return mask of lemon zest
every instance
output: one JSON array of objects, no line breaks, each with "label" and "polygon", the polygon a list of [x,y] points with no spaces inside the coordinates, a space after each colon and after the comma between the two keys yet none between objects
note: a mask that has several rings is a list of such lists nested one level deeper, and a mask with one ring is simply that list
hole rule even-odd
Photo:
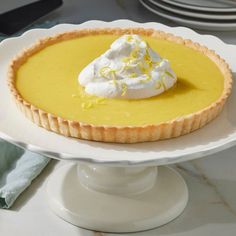
[{"label": "lemon zest", "polygon": [[146,74],[146,81],[152,80],[151,79],[151,78],[150,74]]},{"label": "lemon zest", "polygon": [[150,53],[149,55],[148,48],[146,48],[146,53],[144,57],[144,59],[148,61],[151,60]]},{"label": "lemon zest", "polygon": [[127,90],[127,85],[124,83],[121,84],[122,91],[121,96],[124,96],[126,94]]},{"label": "lemon zest", "polygon": [[110,67],[106,66],[102,67],[99,69],[99,71],[100,75],[105,78],[107,78],[107,76],[110,70]]},{"label": "lemon zest", "polygon": [[126,57],[122,59],[123,62],[129,64],[131,64],[136,61],[136,58],[130,57]]},{"label": "lemon zest", "polygon": [[117,80],[112,80],[112,82],[116,87],[117,85]]},{"label": "lemon zest", "polygon": [[112,75],[111,76],[113,79],[114,81],[116,78],[116,72],[118,72],[114,69],[111,69],[109,66],[105,66],[99,69],[99,71],[100,75],[105,78],[108,79],[110,79],[106,76]]},{"label": "lemon zest", "polygon": [[158,62],[157,60],[156,62],[152,62],[154,65],[159,66],[161,62],[161,61]]},{"label": "lemon zest", "polygon": [[150,60],[150,56],[146,53],[144,57],[145,62],[151,61]]},{"label": "lemon zest", "polygon": [[137,59],[138,55],[138,53],[140,49],[138,45],[136,45],[132,52],[131,51],[130,57],[136,59]]},{"label": "lemon zest", "polygon": [[168,71],[166,71],[165,74],[172,78],[174,78],[173,74]]},{"label": "lemon zest", "polygon": [[137,74],[135,73],[131,73],[129,76],[129,78],[133,78],[137,77]]},{"label": "lemon zest", "polygon": [[165,74],[162,74],[161,78],[161,82],[164,89],[165,90],[167,90],[166,86],[164,82],[164,81],[166,78],[165,79]]},{"label": "lemon zest", "polygon": [[126,40],[129,42],[131,42],[133,39],[132,35],[127,35]]},{"label": "lemon zest", "polygon": [[146,83],[151,80],[151,75],[150,74],[146,74],[146,78],[139,81],[141,83]]},{"label": "lemon zest", "polygon": [[126,65],[122,68],[125,70],[131,69],[132,67],[128,65]]},{"label": "lemon zest", "polygon": [[105,104],[104,101],[105,103],[105,98],[101,97],[99,99],[98,97],[95,101],[96,104],[101,104],[99,105]]},{"label": "lemon zest", "polygon": [[116,69],[115,71],[114,69],[110,71],[112,79],[115,80],[116,80]]},{"label": "lemon zest", "polygon": [[151,70],[153,67],[153,62],[151,60],[147,62],[148,65]]},{"label": "lemon zest", "polygon": [[162,85],[165,91],[166,90],[167,90],[165,83],[162,81]]},{"label": "lemon zest", "polygon": [[128,57],[124,57],[123,59],[122,57],[122,62],[126,63],[129,62],[130,58]]},{"label": "lemon zest", "polygon": [[81,104],[81,107],[86,110],[89,109],[93,107],[93,103],[90,102],[86,103],[85,102]]},{"label": "lemon zest", "polygon": [[140,71],[144,74],[148,74],[149,72],[149,68],[147,68],[141,63],[139,63],[139,67]]}]

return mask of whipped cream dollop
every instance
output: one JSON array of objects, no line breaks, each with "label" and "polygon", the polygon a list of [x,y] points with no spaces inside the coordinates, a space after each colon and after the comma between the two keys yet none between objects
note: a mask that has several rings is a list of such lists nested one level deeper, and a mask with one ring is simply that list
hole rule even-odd
[{"label": "whipped cream dollop", "polygon": [[143,40],[139,35],[123,35],[112,43],[109,50],[94,60],[81,71],[78,78],[80,84],[85,87],[85,92],[89,94],[101,97],[114,98],[139,99],[151,97],[162,93],[172,87],[176,83],[177,79],[175,74],[171,68],[168,60],[162,58],[149,47],[148,43]]}]

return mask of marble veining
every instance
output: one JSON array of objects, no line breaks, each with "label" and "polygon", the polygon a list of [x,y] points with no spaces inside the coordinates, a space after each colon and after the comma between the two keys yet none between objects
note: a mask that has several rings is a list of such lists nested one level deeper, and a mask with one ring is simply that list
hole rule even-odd
[{"label": "marble veining", "polygon": [[224,196],[218,188],[216,184],[208,177],[206,173],[204,173],[197,161],[192,161],[193,166],[198,170],[201,177],[205,182],[210,187],[214,189],[215,193],[219,196],[220,200],[219,202],[214,202],[216,203],[220,203],[224,204],[224,205],[236,218],[236,213],[234,209],[231,207],[230,203],[228,203]]}]

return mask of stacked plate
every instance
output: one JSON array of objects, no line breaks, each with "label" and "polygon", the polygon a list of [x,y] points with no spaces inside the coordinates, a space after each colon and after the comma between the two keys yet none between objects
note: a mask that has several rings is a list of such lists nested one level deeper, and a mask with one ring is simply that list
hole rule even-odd
[{"label": "stacked plate", "polygon": [[185,25],[194,28],[209,30],[220,30],[224,31],[231,30],[236,30],[236,0],[180,0],[140,0],[141,4],[150,11],[158,15],[171,20],[182,25]]}]

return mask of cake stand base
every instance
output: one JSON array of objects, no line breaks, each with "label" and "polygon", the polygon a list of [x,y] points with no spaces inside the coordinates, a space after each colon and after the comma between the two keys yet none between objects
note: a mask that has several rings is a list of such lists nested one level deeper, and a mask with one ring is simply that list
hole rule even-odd
[{"label": "cake stand base", "polygon": [[160,226],[169,222],[181,214],[187,204],[188,198],[188,192],[186,184],[183,178],[174,170],[168,167],[160,166],[162,167],[104,167],[87,165],[67,164],[54,171],[48,182],[47,189],[48,200],[50,208],[60,217],[66,221],[77,226],[88,229],[97,231],[118,233],[125,232],[134,232],[146,230]]}]

